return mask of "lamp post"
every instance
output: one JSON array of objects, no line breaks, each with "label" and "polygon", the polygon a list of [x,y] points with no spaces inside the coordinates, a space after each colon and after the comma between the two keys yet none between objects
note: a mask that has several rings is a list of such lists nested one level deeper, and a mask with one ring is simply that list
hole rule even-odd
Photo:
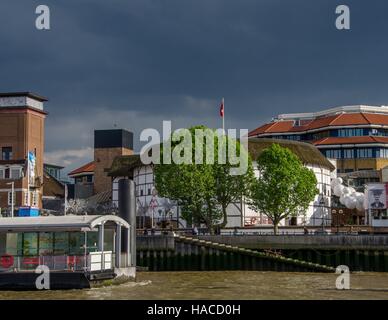
[{"label": "lamp post", "polygon": [[66,216],[67,209],[67,205],[68,191],[67,183],[65,183],[64,188],[64,199],[65,197],[64,202],[64,215]]},{"label": "lamp post", "polygon": [[339,235],[339,221],[341,215],[342,217],[343,212],[343,211],[344,210],[340,209],[337,216],[337,232]]},{"label": "lamp post", "polygon": [[324,233],[324,211],[325,201],[324,196],[322,193],[319,203],[321,210],[321,215],[322,223],[321,225],[322,229],[322,233]]},{"label": "lamp post", "polygon": [[7,183],[7,185],[11,185],[11,217],[14,217],[14,181],[13,181],[9,183]]},{"label": "lamp post", "polygon": [[334,228],[335,224],[334,226],[335,221],[333,220],[333,216],[336,215],[336,210],[334,209],[332,209],[331,213],[332,215],[331,216],[332,224],[331,224]]}]

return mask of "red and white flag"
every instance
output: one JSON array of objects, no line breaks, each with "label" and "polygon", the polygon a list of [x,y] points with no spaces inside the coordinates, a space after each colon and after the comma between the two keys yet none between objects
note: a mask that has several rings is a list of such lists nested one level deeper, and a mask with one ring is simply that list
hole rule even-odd
[{"label": "red and white flag", "polygon": [[220,116],[223,117],[224,117],[224,100],[223,98],[220,106]]}]

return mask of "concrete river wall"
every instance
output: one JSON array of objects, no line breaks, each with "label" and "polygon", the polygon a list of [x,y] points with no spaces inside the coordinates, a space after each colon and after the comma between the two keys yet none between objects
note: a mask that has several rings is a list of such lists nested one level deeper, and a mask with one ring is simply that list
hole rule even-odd
[{"label": "concrete river wall", "polygon": [[304,272],[334,272],[333,268],[328,266],[292,258],[280,256],[275,253],[258,251],[196,238],[181,236],[144,236],[142,237],[137,237],[137,260],[138,266],[146,268],[151,271],[200,271],[223,270],[246,270]]},{"label": "concrete river wall", "polygon": [[254,235],[232,236],[204,236],[190,237],[166,235],[160,236],[137,236],[137,259],[138,265],[152,271],[241,270],[319,272],[333,272],[335,267],[339,265],[348,265],[351,271],[371,271],[388,272],[388,236],[380,235],[312,235],[258,236]]},{"label": "concrete river wall", "polygon": [[199,238],[209,241],[215,241],[231,245],[258,250],[274,250],[283,256],[303,260],[335,267],[339,265],[347,265],[351,271],[365,271],[388,272],[388,235],[348,235],[281,235],[277,236],[265,235],[223,236],[202,236]]}]

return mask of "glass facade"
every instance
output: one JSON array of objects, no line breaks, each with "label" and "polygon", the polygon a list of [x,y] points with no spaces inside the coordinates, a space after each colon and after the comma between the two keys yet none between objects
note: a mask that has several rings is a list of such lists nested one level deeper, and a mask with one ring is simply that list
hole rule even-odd
[{"label": "glass facade", "polygon": [[339,149],[328,149],[323,151],[325,156],[328,158],[336,159],[340,159],[342,157],[341,154],[341,150]]},{"label": "glass facade", "polygon": [[300,133],[296,133],[292,134],[284,133],[272,136],[270,136],[271,138],[280,139],[294,140],[301,141],[315,141],[323,138],[330,137],[349,137],[372,136],[388,136],[388,129],[364,128],[343,128],[339,129],[327,129],[319,131],[314,132]]},{"label": "glass facade", "polygon": [[321,150],[324,156],[328,158],[337,159],[352,159],[357,158],[361,159],[370,158],[388,158],[388,148],[354,148],[352,149],[348,148],[340,149],[329,149]]},{"label": "glass facade", "polygon": [[343,152],[343,158],[345,158],[349,159],[354,158],[354,150],[352,149],[344,149]]},{"label": "glass facade", "polygon": [[372,158],[373,156],[373,152],[372,148],[360,148],[362,149],[357,149],[357,158]]},{"label": "glass facade", "polygon": [[270,138],[278,139],[293,140],[298,141],[303,140],[301,135],[275,135],[277,136],[273,136]]},{"label": "glass facade", "polygon": [[377,149],[376,152],[376,158],[388,158],[388,148],[384,149],[386,148],[379,148],[381,149]]},{"label": "glass facade", "polygon": [[17,252],[22,252],[23,257],[24,256],[36,256],[38,253],[38,233],[32,232],[28,232],[30,233],[23,233],[21,244],[22,246],[19,251],[19,247]]},{"label": "glass facade", "polygon": [[[379,136],[384,136],[388,137],[388,129],[378,128],[340,128],[336,129],[332,129],[318,130],[314,132],[290,134],[285,133],[273,136],[270,138],[302,141],[311,142],[330,137],[344,137]],[[320,148],[322,154],[328,158],[335,159],[365,159],[384,158],[388,159],[388,148],[374,147],[357,147],[357,139],[356,143],[352,142],[355,146],[354,148],[349,148],[337,146],[337,148],[323,149]],[[341,141],[337,142],[337,144],[342,145]]]},{"label": "glass facade", "polygon": [[361,128],[352,128],[348,129],[339,129],[338,132],[338,137],[346,137],[359,136],[363,136],[364,134],[364,130]]},{"label": "glass facade", "polygon": [[[84,255],[85,251],[85,232],[26,232],[24,233],[9,233],[4,236],[4,243],[1,243],[1,247],[4,248],[7,254],[21,256],[48,256],[53,255],[57,256],[70,255]],[[91,232],[87,232],[87,252],[94,252],[98,251],[98,231],[93,231]],[[104,251],[113,251],[114,245],[114,229],[104,229]]]},{"label": "glass facade", "polygon": [[41,232],[39,235],[39,255],[53,255],[54,253],[53,242],[54,244],[54,236],[52,232]]}]

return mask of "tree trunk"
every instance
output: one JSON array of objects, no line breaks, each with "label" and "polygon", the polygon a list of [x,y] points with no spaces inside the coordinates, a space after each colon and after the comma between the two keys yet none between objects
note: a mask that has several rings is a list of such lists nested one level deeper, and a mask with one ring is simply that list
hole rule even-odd
[{"label": "tree trunk", "polygon": [[278,233],[278,226],[279,222],[278,221],[274,221],[274,227],[273,225],[274,231],[274,235],[277,235]]},{"label": "tree trunk", "polygon": [[208,230],[211,236],[212,235],[214,234],[214,227],[211,221],[212,220],[205,220],[205,223]]},{"label": "tree trunk", "polygon": [[225,227],[227,224],[227,211],[225,206],[223,204],[222,207],[223,217],[223,221],[220,225],[220,228],[225,228]]}]

